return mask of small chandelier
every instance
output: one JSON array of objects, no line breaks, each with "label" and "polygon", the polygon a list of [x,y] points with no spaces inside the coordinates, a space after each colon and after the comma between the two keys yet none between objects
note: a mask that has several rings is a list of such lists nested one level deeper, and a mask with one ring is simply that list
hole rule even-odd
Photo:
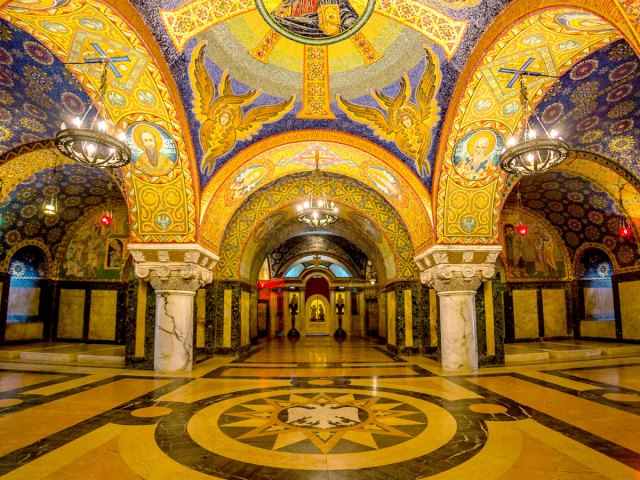
[{"label": "small chandelier", "polygon": [[[96,114],[89,129],[81,127],[91,107],[90,106],[82,119],[78,118],[74,120],[74,128],[67,128],[63,122],[62,129],[55,135],[55,143],[59,150],[66,156],[81,164],[103,168],[119,168],[128,164],[131,159],[131,152],[128,146],[124,143],[125,137],[122,131],[117,138],[109,134],[107,122],[103,120],[96,122],[99,116],[96,107]],[[107,57],[85,62],[79,62],[73,64],[100,63],[104,64],[100,82],[99,96],[102,100],[106,89],[107,69],[110,61]]]},{"label": "small chandelier", "polygon": [[527,89],[521,71],[519,75],[520,87],[520,99],[525,120],[522,135],[522,141],[518,142],[515,136],[510,138],[507,143],[507,147],[502,153],[500,159],[500,167],[509,174],[528,175],[542,173],[558,165],[567,158],[569,150],[569,144],[558,136],[558,132],[554,128],[548,133],[535,111],[533,113],[543,132],[542,136],[530,125],[531,113]]},{"label": "small chandelier", "polygon": [[335,223],[338,219],[338,209],[333,201],[328,199],[322,187],[323,177],[319,170],[319,160],[316,156],[316,166],[311,178],[311,189],[308,196],[302,203],[297,206],[297,215],[298,221],[314,228],[320,228]]},{"label": "small chandelier", "polygon": [[56,161],[51,179],[55,185],[50,185],[51,194],[46,197],[42,205],[42,213],[47,217],[54,217],[58,212],[57,184],[59,183],[59,179],[57,167],[57,163]]},{"label": "small chandelier", "polygon": [[365,299],[375,299],[377,296],[377,290],[375,286],[377,281],[377,275],[375,270],[370,260],[367,260],[367,264],[365,268]]}]

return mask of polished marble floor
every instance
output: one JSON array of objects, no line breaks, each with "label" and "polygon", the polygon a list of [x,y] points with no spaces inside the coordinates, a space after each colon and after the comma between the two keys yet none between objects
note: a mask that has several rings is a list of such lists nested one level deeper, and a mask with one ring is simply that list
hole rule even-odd
[{"label": "polished marble floor", "polygon": [[308,337],[292,343],[284,337],[261,343],[243,358],[219,357],[198,364],[190,374],[154,376],[152,372],[89,366],[28,364],[22,361],[0,363],[0,477],[10,479],[249,479],[254,480],[441,479],[640,479],[640,356],[629,350],[626,356],[487,368],[474,375],[453,375],[442,372],[437,363],[423,357],[396,357],[374,342],[359,339],[338,343],[329,337]]}]

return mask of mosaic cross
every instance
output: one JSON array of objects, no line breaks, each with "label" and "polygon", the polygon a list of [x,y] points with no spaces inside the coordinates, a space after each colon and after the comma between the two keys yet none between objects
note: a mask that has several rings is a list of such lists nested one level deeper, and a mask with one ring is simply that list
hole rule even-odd
[{"label": "mosaic cross", "polygon": [[513,69],[501,67],[498,71],[501,73],[505,73],[512,74],[513,76],[507,85],[507,88],[512,88],[513,86],[520,77],[524,75],[531,76],[538,76],[536,77],[545,76],[549,76],[543,73],[534,71],[526,70],[529,65],[536,59],[529,57],[525,63],[518,69]]},{"label": "mosaic cross", "polygon": [[113,64],[117,62],[129,62],[132,60],[126,55],[109,57],[99,44],[95,43],[91,43],[91,45],[101,57],[99,58],[95,58],[85,59],[85,63],[99,63],[106,62],[109,68],[113,73],[116,78],[121,78],[122,76],[118,70]]}]

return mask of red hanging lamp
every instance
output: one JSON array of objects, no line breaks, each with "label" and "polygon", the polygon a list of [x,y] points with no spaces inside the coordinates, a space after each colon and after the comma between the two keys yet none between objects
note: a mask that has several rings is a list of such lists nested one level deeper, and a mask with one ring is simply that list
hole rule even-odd
[{"label": "red hanging lamp", "polygon": [[[521,236],[526,236],[528,233],[529,229],[528,225],[527,225],[521,221],[520,219],[516,228],[517,233]],[[521,194],[519,189],[519,185],[517,185],[517,191],[516,195],[517,199],[519,214],[520,216],[522,212],[522,205]]]},{"label": "red hanging lamp", "polygon": [[631,236],[632,231],[629,225],[627,224],[625,215],[624,214],[624,210],[621,193],[624,185],[619,186],[619,201],[621,212],[621,225],[619,228],[619,236],[623,238],[627,238]]}]

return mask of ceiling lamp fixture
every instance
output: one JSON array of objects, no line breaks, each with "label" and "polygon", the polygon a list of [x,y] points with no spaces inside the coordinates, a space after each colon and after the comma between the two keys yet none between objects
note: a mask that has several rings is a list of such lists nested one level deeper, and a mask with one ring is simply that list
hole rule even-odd
[{"label": "ceiling lamp fixture", "polygon": [[621,192],[624,187],[624,183],[622,186],[619,186],[619,201],[621,212],[621,224],[619,230],[619,236],[623,238],[627,238],[631,236],[632,231],[629,225],[627,224],[625,215],[624,214],[624,209],[622,201],[622,197]]},{"label": "ceiling lamp fixture", "polygon": [[377,276],[376,271],[372,264],[370,260],[367,260],[367,263],[365,267],[365,299],[373,299],[377,298],[377,291],[375,286],[377,281]]},{"label": "ceiling lamp fixture", "polygon": [[42,213],[47,217],[54,217],[58,212],[58,197],[57,199],[58,186],[60,179],[58,174],[57,165],[57,160],[51,177],[52,185],[49,185],[50,195],[46,196],[44,201],[42,205]]},{"label": "ceiling lamp fixture", "polygon": [[316,165],[311,177],[311,188],[308,196],[302,203],[297,206],[297,217],[300,222],[314,228],[320,228],[335,223],[338,219],[338,209],[333,201],[327,198],[323,188],[323,184],[326,179],[319,169],[319,159],[316,155]]},{"label": "ceiling lamp fixture", "polygon": [[[89,128],[83,128],[83,123],[91,109],[91,105],[81,119],[77,117],[74,121],[74,128],[67,128],[63,122],[62,129],[55,135],[55,143],[59,150],[66,156],[79,163],[95,167],[106,168],[119,168],[128,164],[131,159],[131,152],[128,146],[124,143],[125,137],[122,132],[116,138],[110,134],[107,122],[99,118],[98,108]],[[107,70],[110,62],[110,58],[97,58],[83,62],[69,63],[73,64],[102,63],[103,69],[101,76],[98,97],[103,101],[106,88]]]},{"label": "ceiling lamp fixture", "polygon": [[[558,165],[567,158],[569,150],[569,144],[558,136],[558,132],[554,129],[548,132],[535,111],[531,111],[528,94],[523,75],[538,73],[536,72],[519,71],[518,75],[520,84],[520,98],[524,121],[521,142],[515,135],[507,141],[507,147],[502,153],[500,159],[500,167],[509,174],[528,175],[542,173]],[[537,120],[542,130],[541,134],[530,125],[531,113]],[[538,74],[534,76],[545,76]]]},{"label": "ceiling lamp fixture", "polygon": [[522,213],[522,205],[521,194],[519,188],[519,183],[516,188],[517,188],[516,196],[518,204],[518,213],[519,219],[518,224],[516,228],[517,233],[521,236],[525,236],[528,234],[529,228],[520,218],[520,216]]},{"label": "ceiling lamp fixture", "polygon": [[112,185],[110,182],[108,185],[107,201],[106,206],[101,215],[99,220],[100,224],[104,227],[110,227],[113,222],[113,210],[111,204],[111,199]]}]

